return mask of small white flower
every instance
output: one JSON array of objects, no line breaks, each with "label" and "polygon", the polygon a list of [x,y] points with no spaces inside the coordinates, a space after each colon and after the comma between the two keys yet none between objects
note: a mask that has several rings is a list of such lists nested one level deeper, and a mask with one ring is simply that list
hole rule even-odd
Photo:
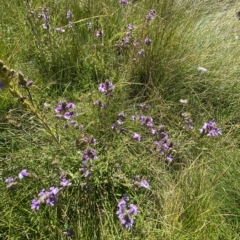
[{"label": "small white flower", "polygon": [[188,100],[186,99],[180,99],[179,102],[183,104],[187,104],[188,102]]},{"label": "small white flower", "polygon": [[207,71],[207,69],[202,67],[198,66],[197,70],[202,73],[208,72]]}]

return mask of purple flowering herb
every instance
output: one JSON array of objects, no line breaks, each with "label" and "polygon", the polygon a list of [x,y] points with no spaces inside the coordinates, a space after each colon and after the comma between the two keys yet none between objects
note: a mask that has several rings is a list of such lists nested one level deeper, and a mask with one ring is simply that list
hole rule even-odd
[{"label": "purple flowering herb", "polygon": [[136,47],[140,45],[140,42],[136,39],[135,41],[134,39],[133,45]]},{"label": "purple flowering herb", "polygon": [[72,185],[71,184],[71,182],[68,182],[70,181],[64,178],[62,180],[61,178],[60,185],[60,186],[65,187]]},{"label": "purple flowering herb", "polygon": [[136,121],[137,117],[136,119],[136,116],[131,116],[131,120],[134,121]]},{"label": "purple flowering herb", "polygon": [[90,159],[95,160],[99,159],[98,158],[96,155],[96,150],[92,148],[87,150],[86,150],[82,152],[83,156],[83,159],[81,160],[86,161]]},{"label": "purple flowering herb", "polygon": [[143,103],[141,104],[139,104],[139,106],[142,111],[145,111],[150,108],[149,107],[147,104]]},{"label": "purple flowering herb", "polygon": [[145,44],[149,46],[152,44],[152,40],[150,38],[146,37],[144,40]]},{"label": "purple flowering herb", "polygon": [[99,91],[105,94],[105,96],[109,96],[112,97],[112,92],[113,92],[115,87],[112,82],[107,81],[104,83],[100,83],[98,89]]},{"label": "purple flowering herb", "polygon": [[59,193],[59,189],[56,187],[50,187],[50,194],[53,195],[57,195]]},{"label": "purple flowering herb", "polygon": [[141,121],[141,125],[146,125],[148,127],[153,127],[153,119],[151,117],[147,117],[143,115],[141,116],[140,116],[139,120]]},{"label": "purple flowering herb", "polygon": [[75,117],[75,112],[65,112],[64,114],[64,118],[68,120],[70,120],[74,115]]},{"label": "purple flowering herb", "polygon": [[116,124],[112,124],[111,129],[113,130],[117,130],[117,125]]},{"label": "purple flowering herb", "polygon": [[20,179],[23,179],[25,177],[29,177],[29,174],[26,169],[23,169],[18,175],[19,180]]},{"label": "purple flowering herb", "polygon": [[147,13],[146,18],[148,24],[149,22],[149,21],[154,19],[156,14],[156,10],[154,9],[152,9]]},{"label": "purple flowering herb", "polygon": [[[137,215],[138,213],[138,209],[136,205],[132,204],[131,203],[128,210],[127,207],[127,201],[123,198],[118,204],[118,211],[115,213],[117,214],[120,221],[123,226],[129,230],[133,227],[134,219],[133,221],[132,215]],[[129,200],[128,198],[127,200]]]},{"label": "purple flowering herb", "polygon": [[17,186],[17,182],[14,182],[14,178],[10,177],[6,178],[5,182],[7,183],[6,188],[9,189],[14,189],[15,187],[16,184]]},{"label": "purple flowering herb", "polygon": [[77,106],[73,103],[67,103],[66,105],[66,109],[75,109],[76,107]]},{"label": "purple flowering herb", "polygon": [[67,19],[72,19],[73,17],[73,15],[71,11],[69,10],[68,9],[66,16]]},{"label": "purple flowering herb", "polygon": [[218,136],[222,134],[221,131],[221,129],[216,127],[218,126],[217,125],[215,121],[211,121],[209,122],[205,122],[203,126],[200,130],[201,137],[202,136],[206,135],[212,137]]},{"label": "purple flowering herb", "polygon": [[135,29],[137,27],[135,25],[131,24],[129,24],[127,28],[131,31]]},{"label": "purple flowering herb", "polygon": [[171,155],[167,155],[166,157],[166,161],[170,163],[172,163],[173,159]]},{"label": "purple flowering herb", "polygon": [[9,184],[10,183],[14,182],[14,178],[10,177],[6,178],[5,182]]},{"label": "purple flowering herb", "polygon": [[73,22],[69,21],[68,24],[68,28],[71,29],[73,28]]},{"label": "purple flowering herb", "polygon": [[120,128],[119,132],[120,130],[120,133],[123,133],[121,134],[125,133],[125,128]]},{"label": "purple flowering herb", "polygon": [[133,132],[132,137],[135,141],[141,141],[142,137],[140,134],[134,133]]},{"label": "purple flowering herb", "polygon": [[31,80],[27,81],[26,87],[27,85],[28,87],[33,85],[33,81]]},{"label": "purple flowering herb", "polygon": [[120,4],[123,4],[121,5],[126,6],[128,4],[128,0],[120,0]]},{"label": "purple flowering herb", "polygon": [[143,57],[145,52],[145,50],[144,49],[140,49],[138,52],[138,56],[139,55]]},{"label": "purple flowering herb", "polygon": [[97,30],[96,33],[96,37],[100,38],[101,37],[103,36],[104,32],[103,30]]},{"label": "purple flowering herb", "polygon": [[32,201],[31,208],[33,210],[39,210],[41,202],[40,201],[40,200],[33,199]]},{"label": "purple flowering herb", "polygon": [[46,200],[45,202],[46,204],[51,206],[52,207],[57,203],[57,199],[54,195],[50,195]]},{"label": "purple flowering herb", "polygon": [[140,183],[140,187],[148,189],[150,188],[150,186],[147,180],[142,180]]},{"label": "purple flowering herb", "polygon": [[44,30],[49,30],[50,29],[50,25],[48,23],[44,23],[43,22],[42,27]]}]

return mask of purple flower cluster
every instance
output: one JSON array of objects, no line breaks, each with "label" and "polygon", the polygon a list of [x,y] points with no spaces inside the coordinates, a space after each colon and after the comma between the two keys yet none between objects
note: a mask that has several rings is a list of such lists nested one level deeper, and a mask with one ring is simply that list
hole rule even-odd
[{"label": "purple flower cluster", "polygon": [[168,141],[169,139],[168,140],[168,135],[164,132],[160,130],[157,131],[158,136],[162,139],[161,140],[156,142],[156,144],[159,149],[160,154],[164,156],[167,162],[171,163],[173,160],[172,156],[171,155],[173,144],[173,143]]},{"label": "purple flower cluster", "polygon": [[183,129],[186,130],[193,130],[194,128],[192,124],[193,121],[192,120],[190,117],[191,116],[187,113],[183,113],[181,114],[183,118],[183,125],[184,123]]},{"label": "purple flower cluster", "polygon": [[140,141],[139,142],[142,140],[142,136],[140,134],[134,133],[132,135],[132,139],[136,141]]},{"label": "purple flower cluster", "polygon": [[18,178],[21,179],[26,178],[24,177],[29,177],[29,174],[26,169],[24,169],[18,174]]},{"label": "purple flower cluster", "polygon": [[146,37],[144,40],[145,44],[149,46],[152,44],[152,40],[150,38]]},{"label": "purple flower cluster", "polygon": [[49,30],[50,29],[49,18],[49,9],[45,7],[41,8],[41,10],[42,11],[39,15],[38,13],[38,18],[42,20],[42,28],[46,30]]},{"label": "purple flower cluster", "polygon": [[143,115],[139,117],[140,122],[141,120],[141,125],[144,125],[148,127],[153,127],[153,119],[150,117],[148,117]]},{"label": "purple flower cluster", "polygon": [[138,209],[136,205],[132,204],[129,205],[129,210],[127,207],[127,203],[129,200],[130,199],[126,196],[124,196],[120,202],[118,204],[118,211],[115,213],[117,214],[120,221],[123,226],[129,230],[133,227],[134,220],[132,216],[138,214]]},{"label": "purple flower cluster", "polygon": [[[6,188],[7,187],[9,189],[14,187],[18,182],[15,182],[13,177],[9,177],[5,179],[5,181],[7,184]],[[24,169],[18,174],[18,177],[21,181],[21,179],[29,177],[31,175],[26,171],[28,170]]]},{"label": "purple flower cluster", "polygon": [[[82,161],[82,168],[79,169],[80,172],[83,173],[85,178],[87,178],[91,176],[91,174],[90,170],[92,166],[92,163],[88,161],[91,160],[97,160],[98,158],[96,154],[96,150],[93,148],[89,148],[91,149],[88,149],[82,152],[83,156]],[[95,144],[95,141],[93,141],[93,144]]]},{"label": "purple flower cluster", "polygon": [[96,37],[101,38],[103,36],[104,32],[103,30],[97,30],[96,33]]},{"label": "purple flower cluster", "polygon": [[[71,103],[63,102],[60,101],[56,107],[55,106],[55,111],[57,114],[55,116],[56,118],[61,119],[69,120],[74,116],[77,114],[73,111],[69,111],[70,109],[74,109],[76,108],[75,104]],[[71,121],[71,124],[75,126],[77,125],[77,122],[75,121]]]},{"label": "purple flower cluster", "polygon": [[128,4],[128,0],[120,0],[120,4],[123,4],[121,5],[126,6]]},{"label": "purple flower cluster", "polygon": [[48,205],[53,206],[57,203],[57,197],[56,197],[60,190],[56,187],[50,187],[49,191],[47,191],[44,189],[42,189],[40,193],[38,195],[38,199],[34,199],[32,200],[31,209],[34,210],[39,210],[40,206],[40,204],[44,203]]},{"label": "purple flower cluster", "polygon": [[154,19],[156,14],[156,10],[154,9],[152,9],[147,13],[146,18],[147,23],[151,22],[149,21],[152,20]]},{"label": "purple flower cluster", "polygon": [[[124,112],[120,112],[117,116],[118,118],[116,123],[112,124],[111,129],[113,130],[117,130],[119,126],[123,125],[124,124],[124,120],[126,119],[125,113]],[[121,127],[119,130],[120,133],[124,133],[125,132],[125,128]]]},{"label": "purple flower cluster", "polygon": [[150,186],[147,180],[146,179],[142,179],[138,176],[133,180],[132,181],[133,185],[141,188],[150,189]]},{"label": "purple flower cluster", "polygon": [[100,83],[98,89],[100,92],[105,93],[103,94],[107,97],[111,97],[113,96],[112,94],[114,90],[115,87],[112,82],[107,81],[104,83]]},{"label": "purple flower cluster", "polygon": [[215,121],[211,121],[209,122],[205,122],[201,129],[200,130],[201,136],[207,135],[208,136],[213,137],[221,135],[221,129],[216,127],[218,126],[217,125]]}]

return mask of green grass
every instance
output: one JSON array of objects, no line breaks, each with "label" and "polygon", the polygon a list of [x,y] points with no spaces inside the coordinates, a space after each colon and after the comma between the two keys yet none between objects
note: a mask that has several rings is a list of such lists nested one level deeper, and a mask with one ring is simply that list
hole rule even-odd
[{"label": "green grass", "polygon": [[[18,86],[18,75],[13,78],[9,88],[0,89],[0,184],[1,197],[0,239],[18,240],[27,239],[67,239],[63,231],[74,230],[73,239],[148,239],[184,240],[211,239],[228,240],[239,239],[240,223],[239,146],[240,142],[239,121],[239,52],[240,26],[235,14],[240,8],[238,1],[204,1],[196,0],[130,1],[124,8],[117,0],[85,1],[15,1],[0,6],[0,57],[7,66],[23,73],[27,80],[34,80],[33,86],[26,88]],[[145,115],[153,118],[155,129],[161,124],[173,143],[173,161],[170,165],[158,151],[155,142],[159,140],[148,128],[130,119],[133,115],[138,116]],[[38,198],[38,194],[44,187],[47,191],[51,186],[59,187],[60,176],[65,176],[73,184],[59,192],[57,205],[51,207],[42,203],[38,211],[31,210],[31,201]],[[134,219],[133,229],[128,230],[122,226],[116,214],[117,206],[124,193],[139,210]],[[54,109],[59,101],[75,102],[77,115],[73,118],[82,126],[82,130],[73,127],[65,128],[63,120],[56,119]],[[91,176],[87,179],[79,171],[82,166],[83,151],[90,148],[96,149],[98,160],[91,160]],[[223,134],[214,138],[200,137],[199,130],[209,120],[216,120]],[[99,83],[111,80],[115,86],[112,98],[108,99],[98,91]],[[187,112],[193,120],[194,131],[183,131],[182,112]],[[41,7],[49,8],[48,18],[49,30],[44,30],[38,14],[42,13]],[[127,24],[133,24],[137,27],[132,32],[129,45],[121,46],[122,40],[128,32]],[[136,178],[145,179],[150,183],[150,189],[139,188],[131,182]],[[117,121],[119,112],[124,112],[127,117],[116,132],[110,128]],[[5,178],[12,176],[17,183],[15,188],[6,188]],[[155,19],[146,24],[146,15],[150,9],[156,9]],[[69,8],[73,14],[73,28],[69,30],[66,15]],[[26,168],[30,177],[19,180],[18,173]],[[142,140],[138,143],[131,138],[133,133],[142,134]],[[96,145],[84,142],[85,137],[97,138]],[[102,109],[92,103],[98,100],[109,105]],[[144,102],[150,107],[144,112],[138,107]],[[153,40],[149,47],[143,42],[146,36]],[[197,66],[206,67],[207,73],[198,73]],[[7,80],[0,68],[0,83]],[[103,37],[96,37],[96,30],[103,30]],[[188,105],[181,105],[179,99],[188,99]],[[144,58],[138,55],[139,49],[145,49]],[[66,30],[62,33],[56,32],[57,26]],[[134,40],[138,40],[140,45],[133,46]],[[124,134],[119,133],[120,127],[124,127]],[[92,23],[92,28],[88,30],[87,23]],[[44,108],[44,103],[50,104],[49,108]],[[34,10],[34,16],[29,13],[30,9]]]}]

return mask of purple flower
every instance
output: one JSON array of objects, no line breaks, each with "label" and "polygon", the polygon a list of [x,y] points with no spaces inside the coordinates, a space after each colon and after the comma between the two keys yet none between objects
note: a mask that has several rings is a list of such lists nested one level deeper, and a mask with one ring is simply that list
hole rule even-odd
[{"label": "purple flower", "polygon": [[134,121],[137,119],[136,116],[131,116],[131,120]]},{"label": "purple flower", "polygon": [[116,124],[112,124],[111,128],[112,130],[116,130],[117,129],[117,125]]},{"label": "purple flower", "polygon": [[132,137],[133,139],[137,141],[141,141],[142,138],[140,134],[134,133],[133,132]]},{"label": "purple flower", "polygon": [[57,198],[52,195],[51,195],[46,199],[45,203],[53,207],[57,202]]},{"label": "purple flower", "polygon": [[148,189],[150,188],[150,186],[147,180],[142,180],[140,183],[140,187]]},{"label": "purple flower", "polygon": [[50,194],[53,195],[57,195],[59,191],[60,190],[56,187],[57,188],[54,187],[50,187]]},{"label": "purple flower", "polygon": [[39,210],[40,206],[40,202],[41,204],[40,200],[33,199],[32,201],[31,208],[33,210]]},{"label": "purple flower", "polygon": [[135,29],[135,25],[131,24],[129,24],[128,27],[129,30],[131,31]]},{"label": "purple flower", "polygon": [[14,179],[11,177],[9,177],[4,181],[9,184],[10,183],[14,182]]},{"label": "purple flower", "polygon": [[87,150],[86,150],[82,152],[83,156],[83,159],[81,160],[85,161],[90,159],[95,160],[99,158],[96,156],[96,150],[92,148]]},{"label": "purple flower", "polygon": [[215,121],[211,121],[209,122],[205,122],[203,126],[200,130],[200,132],[202,136],[206,135],[212,137],[218,136],[222,134],[221,131],[221,129],[216,127],[218,126],[217,125]]},{"label": "purple flower", "polygon": [[44,23],[43,25],[42,23],[42,28],[46,30],[47,30],[51,27],[50,26],[48,23]]},{"label": "purple flower", "polygon": [[141,116],[140,116],[139,120],[141,121],[141,125],[146,125],[148,127],[153,127],[153,119],[151,117],[147,117],[143,115]]},{"label": "purple flower", "polygon": [[105,95],[109,95],[108,94],[113,92],[115,87],[112,83],[112,82],[107,81],[104,83],[100,83],[98,89],[100,92],[105,93]]},{"label": "purple flower", "polygon": [[167,162],[172,163],[173,159],[171,155],[167,155],[166,157],[166,161],[169,161]]},{"label": "purple flower", "polygon": [[65,112],[64,114],[64,118],[68,120],[72,118],[74,115],[75,117],[75,112]]},{"label": "purple flower", "polygon": [[68,28],[71,29],[73,28],[73,22],[69,21],[68,24]]},{"label": "purple flower", "polygon": [[144,55],[145,50],[144,49],[140,49],[138,52],[138,56],[139,55],[143,57]]},{"label": "purple flower", "polygon": [[133,226],[134,221],[131,215],[137,215],[138,211],[138,209],[136,205],[132,204],[131,203],[128,210],[127,207],[126,203],[129,200],[127,196],[124,197],[127,198],[127,201],[123,198],[118,204],[118,211],[115,213],[117,214],[120,221],[123,226],[128,229],[131,229]]},{"label": "purple flower", "polygon": [[97,30],[96,33],[96,37],[102,37],[104,32],[103,30]]},{"label": "purple flower", "polygon": [[136,205],[132,204],[131,203],[128,211],[130,214],[137,215],[138,211],[138,209]]},{"label": "purple flower", "polygon": [[148,44],[148,46],[152,44],[152,40],[147,37],[146,37],[144,41],[147,46]]},{"label": "purple flower", "polygon": [[78,122],[74,120],[70,121],[70,122],[75,128],[78,124]]},{"label": "purple flower", "polygon": [[23,169],[18,175],[19,180],[20,179],[24,179],[22,178],[27,177],[29,176],[29,174],[26,169]]},{"label": "purple flower", "polygon": [[128,4],[128,0],[120,0],[120,4],[122,4],[124,6]]},{"label": "purple flower", "polygon": [[76,107],[77,106],[73,103],[67,103],[66,105],[66,109],[75,109]]},{"label": "purple flower", "polygon": [[60,183],[60,186],[66,187],[71,185],[72,184],[68,181],[70,180],[68,180],[64,178],[63,178]]},{"label": "purple flower", "polygon": [[144,104],[139,104],[139,106],[142,111],[146,111],[149,107],[148,105],[143,103]]},{"label": "purple flower", "polygon": [[72,19],[73,17],[73,15],[71,11],[69,10],[68,9],[66,16],[67,19]]},{"label": "purple flower", "polygon": [[147,15],[146,14],[146,19],[149,23],[150,20],[153,20],[156,14],[156,10],[155,9],[151,9]]}]

